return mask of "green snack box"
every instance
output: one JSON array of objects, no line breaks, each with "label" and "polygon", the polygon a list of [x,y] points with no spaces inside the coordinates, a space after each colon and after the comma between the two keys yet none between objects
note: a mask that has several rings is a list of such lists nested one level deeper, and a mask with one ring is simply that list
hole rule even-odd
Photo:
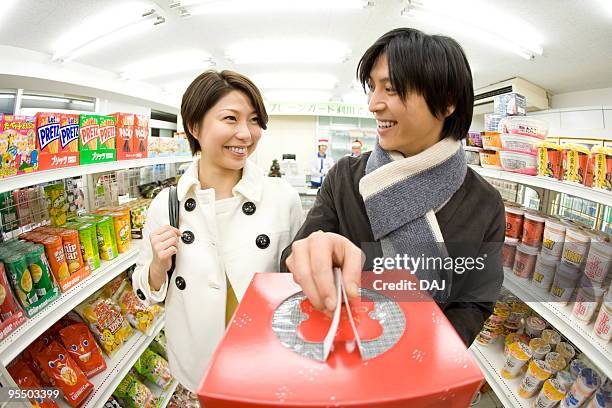
[{"label": "green snack box", "polygon": [[80,164],[87,164],[112,161],[116,161],[116,151],[115,147],[116,131],[116,118],[109,116],[87,115],[80,115],[79,141],[80,159]]}]

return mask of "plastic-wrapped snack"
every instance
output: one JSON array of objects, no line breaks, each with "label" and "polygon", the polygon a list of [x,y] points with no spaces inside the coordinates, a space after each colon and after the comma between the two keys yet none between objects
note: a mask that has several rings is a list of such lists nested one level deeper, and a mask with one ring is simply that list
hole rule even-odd
[{"label": "plastic-wrapped snack", "polygon": [[106,369],[106,364],[100,349],[94,339],[92,334],[85,323],[78,323],[66,327],[60,330],[59,334],[66,349],[71,356],[88,378],[92,377]]},{"label": "plastic-wrapped snack", "polygon": [[173,379],[169,369],[168,362],[163,358],[154,352],[147,348],[136,362],[134,368],[136,371],[150,381],[162,388],[165,389],[169,386]]},{"label": "plastic-wrapped snack", "polygon": [[179,384],[167,406],[167,408],[201,408],[196,394],[191,392]]},{"label": "plastic-wrapped snack", "polygon": [[160,332],[154,339],[151,343],[149,347],[150,349],[164,358],[164,359],[168,360],[167,351],[167,345],[165,333],[164,331],[160,331]]},{"label": "plastic-wrapped snack", "polygon": [[111,396],[105,403],[103,407],[104,408],[122,408],[122,407],[119,403],[115,397]]},{"label": "plastic-wrapped snack", "polygon": [[117,302],[126,316],[131,325],[145,334],[150,335],[154,325],[163,309],[157,304],[149,306],[145,304],[135,295],[131,285],[127,281],[123,286],[122,290],[117,298]]},{"label": "plastic-wrapped snack", "polygon": [[79,314],[89,325],[92,332],[106,354],[112,357],[123,344],[132,334],[133,330],[127,321],[121,313],[121,308],[111,299],[102,297],[99,292],[74,309],[79,313]]},{"label": "plastic-wrapped snack", "polygon": [[38,352],[35,356],[41,368],[52,380],[55,386],[62,390],[66,401],[73,407],[78,407],[87,397],[93,391],[94,385],[87,380],[85,375],[62,346],[54,340],[45,350]]},{"label": "plastic-wrapped snack", "polygon": [[118,398],[123,402],[123,406],[127,408],[156,408],[157,404],[157,400],[150,390],[132,374],[128,373],[121,382],[114,392],[113,395]]},{"label": "plastic-wrapped snack", "polygon": [[[24,360],[18,357],[7,369],[14,380],[21,389],[32,388],[42,388],[41,382],[34,372]],[[36,408],[57,408],[58,406],[53,400],[38,398],[34,399],[30,399],[31,404]]]}]

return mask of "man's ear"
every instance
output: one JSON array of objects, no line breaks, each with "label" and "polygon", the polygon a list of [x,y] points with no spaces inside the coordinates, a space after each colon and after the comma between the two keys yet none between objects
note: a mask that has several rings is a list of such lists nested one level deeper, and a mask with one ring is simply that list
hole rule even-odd
[{"label": "man's ear", "polygon": [[451,105],[447,107],[447,112],[446,110],[445,118],[453,114],[455,110],[455,106],[453,105]]}]

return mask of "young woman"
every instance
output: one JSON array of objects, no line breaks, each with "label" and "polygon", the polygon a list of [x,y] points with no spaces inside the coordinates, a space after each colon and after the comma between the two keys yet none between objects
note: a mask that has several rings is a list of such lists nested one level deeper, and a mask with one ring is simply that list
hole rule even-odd
[{"label": "young woman", "polygon": [[483,258],[488,261],[482,270],[444,267],[418,271],[420,281],[437,282],[439,288],[430,292],[467,345],[471,343],[492,311],[503,280],[500,255],[505,229],[504,207],[500,194],[480,176],[467,167],[461,141],[466,136],[471,123],[474,99],[471,71],[465,54],[457,42],[447,37],[426,34],[414,29],[402,28],[385,33],[363,54],[357,69],[358,78],[368,91],[369,107],[378,123],[378,143],[374,150],[357,157],[343,157],[326,177],[313,207],[290,248],[282,254],[287,267],[315,307],[330,312],[336,306],[332,266],[341,267],[348,294],[357,297],[362,267],[362,248],[367,248],[365,270],[372,270],[373,257],[393,258],[397,256],[417,259],[424,253],[437,259],[452,258],[456,265],[468,258]]},{"label": "young woman", "polygon": [[[150,302],[165,302],[166,310],[165,322],[170,368],[176,379],[190,390],[195,392],[211,356],[236,306],[242,297],[254,273],[277,271],[281,252],[288,245],[300,226],[302,215],[300,200],[296,191],[283,179],[263,177],[263,172],[247,158],[254,152],[266,126],[268,118],[260,92],[248,78],[231,71],[207,71],[194,80],[183,96],[181,110],[184,127],[193,154],[200,153],[178,182],[177,193],[180,204],[178,229],[169,226],[168,206],[169,190],[165,189],[153,200],[148,211],[143,237],[144,245],[133,276],[133,287],[140,299]],[[170,282],[166,273],[171,267],[172,255],[176,255],[176,265]]]}]

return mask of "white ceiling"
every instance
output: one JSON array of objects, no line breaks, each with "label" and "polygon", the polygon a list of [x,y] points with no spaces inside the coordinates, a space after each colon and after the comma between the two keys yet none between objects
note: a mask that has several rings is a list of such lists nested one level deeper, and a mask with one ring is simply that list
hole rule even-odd
[{"label": "white ceiling", "polygon": [[[355,76],[356,65],[363,52],[375,39],[390,29],[401,27],[414,27],[430,33],[440,33],[453,36],[463,45],[474,71],[474,84],[476,88],[517,76],[522,77],[549,90],[553,94],[590,89],[612,87],[612,14],[607,12],[599,0],[496,0],[489,3],[515,17],[521,18],[543,36],[543,55],[529,61],[509,52],[497,49],[487,43],[446,30],[433,20],[425,22],[399,15],[404,3],[399,0],[371,0],[375,5],[364,9],[303,12],[298,15],[275,13],[241,13],[239,9],[227,15],[179,17],[177,11],[168,8],[168,0],[153,0],[166,18],[166,22],[152,28],[143,34],[110,46],[96,53],[82,56],[75,61],[118,73],[124,65],[160,54],[187,49],[195,49],[209,52],[217,62],[217,69],[229,68],[248,75],[282,72],[303,72],[332,74],[340,80],[333,94],[338,97],[349,91]],[[53,54],[53,45],[63,33],[103,9],[119,4],[122,0],[19,0],[0,20],[0,44],[29,49],[49,54]],[[347,44],[352,52],[348,61],[338,64],[294,65],[282,66],[269,64],[235,65],[223,58],[225,49],[231,44],[246,39],[279,38],[310,38],[338,40]],[[194,71],[146,80],[151,84],[162,86],[177,81],[188,81],[199,73]]]}]

